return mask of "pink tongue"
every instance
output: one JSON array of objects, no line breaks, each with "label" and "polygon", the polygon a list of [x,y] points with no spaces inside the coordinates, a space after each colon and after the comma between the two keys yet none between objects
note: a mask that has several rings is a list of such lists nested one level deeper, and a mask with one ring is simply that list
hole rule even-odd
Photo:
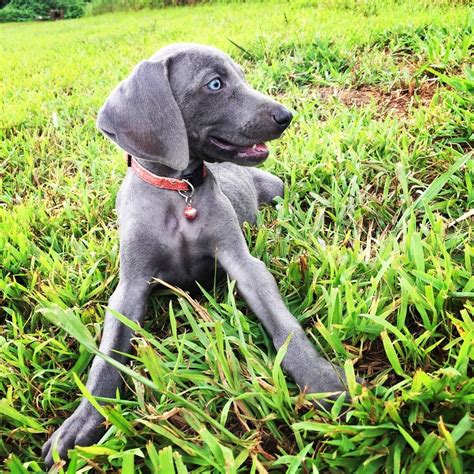
[{"label": "pink tongue", "polygon": [[251,146],[249,147],[245,147],[242,151],[249,153],[252,153],[253,151],[260,152],[265,152],[269,149],[268,148],[265,143],[260,143],[255,146],[256,147]]}]

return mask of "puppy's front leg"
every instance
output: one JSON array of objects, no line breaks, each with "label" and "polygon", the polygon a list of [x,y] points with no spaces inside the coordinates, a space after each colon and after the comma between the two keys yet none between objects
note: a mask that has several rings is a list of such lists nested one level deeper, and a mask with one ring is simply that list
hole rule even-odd
[{"label": "puppy's front leg", "polygon": [[307,389],[310,393],[337,392],[346,390],[343,372],[340,368],[335,367],[325,359],[320,356],[308,339],[299,323],[286,307],[281,297],[275,281],[263,262],[253,257],[249,252],[242,235],[232,239],[234,245],[225,245],[218,249],[218,260],[231,279],[236,280],[238,290],[267,331],[271,337],[276,349],[280,348],[290,334],[292,337],[282,364],[284,369],[302,389]]},{"label": "puppy's front leg", "polygon": [[[43,447],[42,452],[45,463],[49,468],[53,463],[52,454],[52,447],[58,439],[57,447],[61,458],[66,459],[68,450],[76,445],[87,446],[93,444],[102,436],[104,429],[102,423],[104,419],[84,397],[80,404],[71,416],[64,422]],[[146,312],[147,300],[150,288],[147,282],[142,283],[121,281],[109,301],[109,307],[136,322],[141,323]],[[116,352],[126,353],[130,351],[131,330],[118,321],[111,313],[107,310],[100,347],[100,351],[123,363],[126,361],[126,357]],[[122,387],[122,379],[119,371],[97,356],[93,360],[87,383],[87,387],[93,396],[107,397],[114,398],[117,388]]]}]

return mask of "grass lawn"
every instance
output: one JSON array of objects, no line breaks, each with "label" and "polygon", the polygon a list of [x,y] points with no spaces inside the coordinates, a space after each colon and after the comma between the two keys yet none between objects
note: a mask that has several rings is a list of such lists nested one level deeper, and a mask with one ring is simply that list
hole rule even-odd
[{"label": "grass lawn", "polygon": [[[326,472],[461,473],[474,471],[471,409],[474,385],[470,372],[474,337],[473,153],[474,91],[472,12],[463,1],[300,0],[289,2],[232,3],[113,14],[61,22],[0,25],[0,316],[0,471],[41,472],[40,446],[78,404],[90,361],[100,338],[105,306],[117,283],[119,254],[114,199],[126,169],[122,153],[95,130],[94,117],[111,89],[140,61],[168,42],[191,41],[212,44],[228,52],[244,66],[250,83],[298,112],[291,128],[271,148],[271,156],[263,166],[286,180],[286,194],[277,207],[263,209],[256,224],[243,229],[252,254],[265,262],[277,280],[285,301],[320,351],[347,371],[352,404],[343,407],[342,398],[329,413],[318,411],[279,368],[283,352],[276,354],[261,326],[236,293],[232,281],[196,298],[166,294],[153,300],[143,329],[138,329],[131,366],[126,368],[127,391],[103,406],[110,427],[98,446],[71,450],[72,462],[65,472],[194,472],[205,473]],[[365,378],[365,385],[355,384],[354,372]]]}]

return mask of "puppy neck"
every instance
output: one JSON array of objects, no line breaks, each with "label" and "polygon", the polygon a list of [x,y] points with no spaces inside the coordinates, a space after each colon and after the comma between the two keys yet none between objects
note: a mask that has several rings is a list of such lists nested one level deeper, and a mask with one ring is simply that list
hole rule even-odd
[{"label": "puppy neck", "polygon": [[190,157],[188,165],[185,169],[181,171],[175,170],[169,167],[151,160],[147,160],[135,157],[139,164],[147,170],[154,174],[158,176],[179,179],[183,177],[192,173],[199,167],[202,166],[203,160],[196,157]]}]

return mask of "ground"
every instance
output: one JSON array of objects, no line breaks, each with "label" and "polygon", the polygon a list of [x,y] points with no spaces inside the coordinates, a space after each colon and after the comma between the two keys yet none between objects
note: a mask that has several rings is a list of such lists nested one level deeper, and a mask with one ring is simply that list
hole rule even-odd
[{"label": "ground", "polygon": [[[169,42],[190,41],[212,44],[226,51],[243,65],[250,83],[295,110],[296,118],[282,139],[271,145],[271,156],[263,167],[283,177],[288,188],[276,208],[263,209],[256,225],[243,229],[252,254],[264,260],[276,279],[286,302],[316,345],[332,362],[345,366],[352,401],[347,407],[341,399],[328,414],[314,409],[307,396],[281,374],[280,363],[283,353],[276,354],[260,325],[236,293],[232,281],[198,297],[162,295],[152,303],[144,329],[138,329],[132,366],[125,368],[128,391],[105,405],[109,429],[99,446],[75,449],[67,472],[227,472],[472,472],[471,410],[474,386],[469,372],[473,337],[473,133],[472,15],[465,1],[308,0],[304,1],[219,4],[113,14],[53,23],[8,24],[0,26],[1,55],[0,176],[0,397],[0,468],[16,473],[41,472],[40,446],[78,404],[90,361],[99,340],[104,309],[118,279],[118,246],[114,199],[126,167],[121,152],[99,134],[94,125],[96,113],[111,89],[142,59]],[[354,373],[365,378],[363,386],[355,383]]]}]

